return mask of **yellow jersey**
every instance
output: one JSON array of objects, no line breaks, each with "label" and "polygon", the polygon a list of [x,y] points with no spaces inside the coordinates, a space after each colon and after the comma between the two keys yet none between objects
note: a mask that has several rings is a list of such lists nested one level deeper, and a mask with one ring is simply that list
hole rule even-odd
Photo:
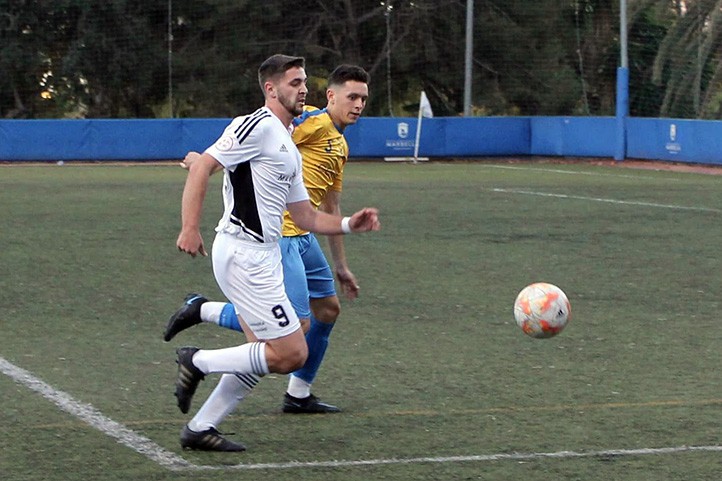
[{"label": "yellow jersey", "polygon": [[[329,190],[342,191],[343,170],[348,158],[349,150],[348,145],[341,131],[335,126],[326,110],[311,106],[306,106],[303,113],[292,121],[294,125],[293,139],[302,157],[302,170],[304,182],[312,204],[316,209],[323,202]],[[284,214],[282,236],[293,236],[302,235],[308,233],[296,225],[286,210]]]}]

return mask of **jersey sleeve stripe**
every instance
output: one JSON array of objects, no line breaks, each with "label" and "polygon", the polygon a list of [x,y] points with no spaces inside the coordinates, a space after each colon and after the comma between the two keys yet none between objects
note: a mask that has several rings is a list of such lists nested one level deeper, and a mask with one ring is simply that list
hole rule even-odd
[{"label": "jersey sleeve stripe", "polygon": [[237,133],[246,125],[255,118],[263,114],[263,110],[262,109],[258,109],[253,113],[249,115],[245,116],[238,126],[234,131],[235,134],[239,134]]},{"label": "jersey sleeve stripe", "polygon": [[234,131],[234,132],[239,139],[242,134],[250,125],[258,120],[267,117],[271,115],[262,109],[258,109],[258,110],[251,114],[245,117],[239,125]]},{"label": "jersey sleeve stripe", "polygon": [[243,142],[253,130],[263,119],[272,117],[268,113],[255,119],[248,125],[241,129],[236,135],[240,144],[244,143]]}]

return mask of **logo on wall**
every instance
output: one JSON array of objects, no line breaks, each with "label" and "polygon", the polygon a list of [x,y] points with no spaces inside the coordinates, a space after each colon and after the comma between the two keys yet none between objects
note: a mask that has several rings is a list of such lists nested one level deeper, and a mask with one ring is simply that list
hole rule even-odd
[{"label": "logo on wall", "polygon": [[408,123],[404,122],[400,122],[397,126],[397,133],[400,138],[406,138],[408,135]]},{"label": "logo on wall", "polygon": [[415,139],[407,139],[409,132],[409,124],[406,122],[399,122],[396,126],[396,138],[387,138],[385,144],[386,147],[398,152],[399,151],[412,151],[415,145]]},{"label": "logo on wall", "polygon": [[676,124],[670,124],[669,133],[669,140],[665,146],[666,150],[671,154],[677,154],[682,150],[681,145],[677,141],[678,134],[677,132],[677,128]]}]

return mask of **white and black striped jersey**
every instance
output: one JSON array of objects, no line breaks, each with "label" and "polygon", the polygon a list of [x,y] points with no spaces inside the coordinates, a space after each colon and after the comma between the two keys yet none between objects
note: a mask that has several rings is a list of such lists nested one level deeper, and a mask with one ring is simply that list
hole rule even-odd
[{"label": "white and black striped jersey", "polygon": [[283,213],[287,204],[308,199],[308,194],[303,184],[301,156],[294,143],[289,130],[268,108],[262,107],[251,114],[233,119],[219,139],[205,151],[224,166],[223,197],[224,213],[216,228],[217,232],[229,233],[242,239],[258,242],[275,242],[280,238]]}]

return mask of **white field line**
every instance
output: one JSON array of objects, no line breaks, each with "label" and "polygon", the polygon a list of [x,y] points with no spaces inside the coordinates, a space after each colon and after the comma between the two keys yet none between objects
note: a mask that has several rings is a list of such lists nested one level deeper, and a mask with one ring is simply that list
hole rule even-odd
[{"label": "white field line", "polygon": [[208,465],[195,465],[164,449],[149,439],[106,417],[91,405],[79,402],[67,394],[52,387],[25,370],[20,368],[0,357],[0,371],[17,382],[38,393],[61,409],[112,438],[121,444],[143,455],[160,465],[174,471],[268,470],[274,470],[296,468],[328,468],[435,463],[486,462],[510,460],[519,461],[527,461],[543,459],[558,459],[675,454],[687,452],[722,452],[722,446],[684,446],[660,448],[620,449],[582,452],[572,451],[517,453],[504,453],[481,455],[430,457],[368,459],[366,460],[345,460],[243,464],[218,466]]},{"label": "white field line", "polygon": [[511,460],[518,461],[527,461],[543,459],[557,459],[653,455],[674,454],[688,452],[722,452],[722,446],[685,446],[661,448],[619,449],[583,452],[569,451],[526,453],[505,453],[482,455],[436,457],[395,458],[360,460],[349,460],[250,464],[243,464],[224,466],[195,466],[186,469],[199,470],[265,470],[299,468],[328,468],[409,464],[434,463],[485,462]]},{"label": "white field line", "polygon": [[711,208],[698,206],[686,206],[671,204],[665,204],[637,201],[628,201],[615,199],[580,196],[564,194],[558,194],[516,189],[492,188],[491,192],[529,195],[535,196],[577,200],[581,200],[599,202],[622,205],[631,205],[658,208],[692,211],[722,213],[722,209]]},{"label": "white field line", "polygon": [[[560,169],[546,168],[540,168],[519,166],[497,165],[485,165],[483,166],[490,168],[512,170],[532,171],[550,173],[556,173],[574,175],[582,175],[598,177],[610,177],[636,179],[659,179],[659,177],[640,175],[620,174],[616,174],[597,172],[586,172]],[[676,178],[665,178],[665,181],[679,181],[682,179]]]},{"label": "white field line", "polygon": [[105,416],[90,404],[82,403],[74,399],[66,393],[56,389],[39,379],[26,370],[20,368],[0,357],[0,371],[20,384],[38,393],[64,411],[93,427],[124,445],[164,467],[175,470],[192,467],[193,465],[175,454],[164,449],[149,439],[133,431]]}]

